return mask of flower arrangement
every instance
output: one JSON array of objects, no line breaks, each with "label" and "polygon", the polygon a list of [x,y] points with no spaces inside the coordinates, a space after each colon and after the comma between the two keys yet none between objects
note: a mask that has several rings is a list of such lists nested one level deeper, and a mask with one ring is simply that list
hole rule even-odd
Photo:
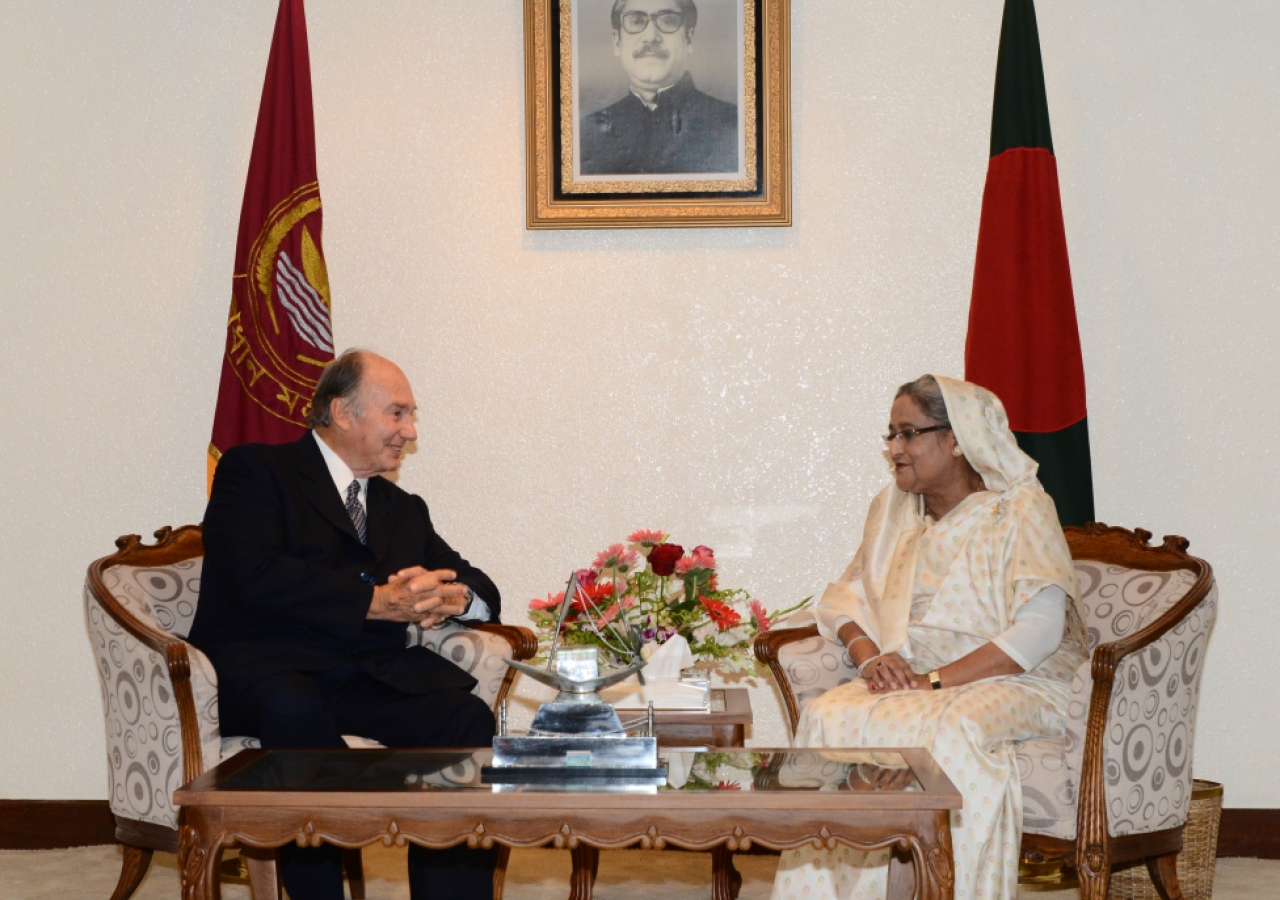
[{"label": "flower arrangement", "polygon": [[[595,645],[615,666],[631,663],[625,644],[638,643],[645,659],[675,634],[687,639],[697,668],[716,669],[725,674],[757,674],[751,643],[758,634],[769,630],[771,622],[804,606],[810,598],[770,615],[761,602],[740,589],[722,589],[718,583],[716,558],[711,548],[699,545],[687,553],[681,545],[669,543],[669,534],[653,530],[637,530],[626,538],[627,544],[615,543],[599,553],[589,568],[577,570],[577,594],[570,601],[560,632],[560,646]],[[565,600],[565,590],[530,601],[529,610],[545,654],[551,645]],[[619,633],[631,635],[632,641],[617,641],[610,636]]]}]

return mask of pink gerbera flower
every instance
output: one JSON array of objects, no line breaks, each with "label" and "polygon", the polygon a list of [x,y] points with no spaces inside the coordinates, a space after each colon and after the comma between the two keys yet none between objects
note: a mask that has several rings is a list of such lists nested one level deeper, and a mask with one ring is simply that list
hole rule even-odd
[{"label": "pink gerbera flower", "polygon": [[549,593],[545,599],[537,598],[530,601],[529,605],[529,609],[534,611],[553,609],[559,606],[564,601],[565,591],[557,593]]},{"label": "pink gerbera flower", "polygon": [[749,607],[754,618],[759,632],[767,632],[771,626],[771,622],[767,611],[763,603],[757,599],[751,599],[749,603]]},{"label": "pink gerbera flower", "polygon": [[596,628],[602,628],[614,620],[619,614],[619,608],[617,604],[609,606],[595,621]]},{"label": "pink gerbera flower", "polygon": [[618,543],[597,554],[592,566],[603,577],[609,577],[615,574],[624,576],[637,568],[641,560],[641,556],[637,551],[629,549]]},{"label": "pink gerbera flower", "polygon": [[656,530],[640,529],[629,535],[626,539],[633,549],[637,550],[646,556],[653,547],[663,543],[667,540],[668,536],[665,532]]}]

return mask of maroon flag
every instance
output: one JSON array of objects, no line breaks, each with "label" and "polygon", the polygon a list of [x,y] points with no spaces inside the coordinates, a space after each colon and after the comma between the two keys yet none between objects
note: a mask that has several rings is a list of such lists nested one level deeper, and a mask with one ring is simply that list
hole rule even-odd
[{"label": "maroon flag", "polygon": [[227,337],[208,459],[209,485],[223,451],[245,442],[281,443],[301,437],[319,375],[333,358],[329,287],[321,242],[321,205],[317,177],[311,80],[303,0],[281,0],[262,94],[240,218]]}]

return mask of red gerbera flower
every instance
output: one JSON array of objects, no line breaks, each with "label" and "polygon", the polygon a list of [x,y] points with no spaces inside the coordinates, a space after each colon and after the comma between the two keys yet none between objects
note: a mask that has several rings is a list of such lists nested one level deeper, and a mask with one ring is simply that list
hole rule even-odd
[{"label": "red gerbera flower", "polygon": [[726,603],[700,596],[699,601],[707,611],[711,619],[721,631],[727,630],[736,626],[741,623],[741,615]]},{"label": "red gerbera flower", "polygon": [[576,595],[571,604],[571,608],[578,611],[586,611],[588,599],[598,609],[602,608],[613,599],[614,589],[612,583],[606,581],[587,584],[580,584]]}]

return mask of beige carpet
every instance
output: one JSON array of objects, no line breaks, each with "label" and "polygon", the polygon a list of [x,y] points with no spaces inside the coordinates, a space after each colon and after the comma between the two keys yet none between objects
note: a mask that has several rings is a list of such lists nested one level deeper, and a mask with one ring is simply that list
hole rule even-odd
[{"label": "beige carpet", "polygon": [[[119,850],[112,846],[51,851],[0,851],[0,898],[18,900],[64,900],[68,898],[107,900],[113,890],[120,866]],[[603,854],[595,896],[601,900],[628,900],[639,897],[658,897],[664,900],[709,900],[710,855],[678,852],[619,851]],[[568,897],[569,857],[567,852],[531,850],[513,852],[506,888],[506,900],[564,900]],[[1225,859],[1217,861],[1214,900],[1263,900],[1280,897],[1280,861]],[[410,900],[405,877],[404,849],[374,846],[364,850],[368,900]],[[157,853],[152,869],[136,895],[137,900],[178,900],[180,887],[174,855]],[[776,859],[768,856],[739,856],[736,863],[745,878],[739,900],[765,900],[769,895]],[[1020,895],[1025,900],[1076,900],[1076,891]],[[224,900],[248,900],[248,888],[226,884],[223,891]]]}]

